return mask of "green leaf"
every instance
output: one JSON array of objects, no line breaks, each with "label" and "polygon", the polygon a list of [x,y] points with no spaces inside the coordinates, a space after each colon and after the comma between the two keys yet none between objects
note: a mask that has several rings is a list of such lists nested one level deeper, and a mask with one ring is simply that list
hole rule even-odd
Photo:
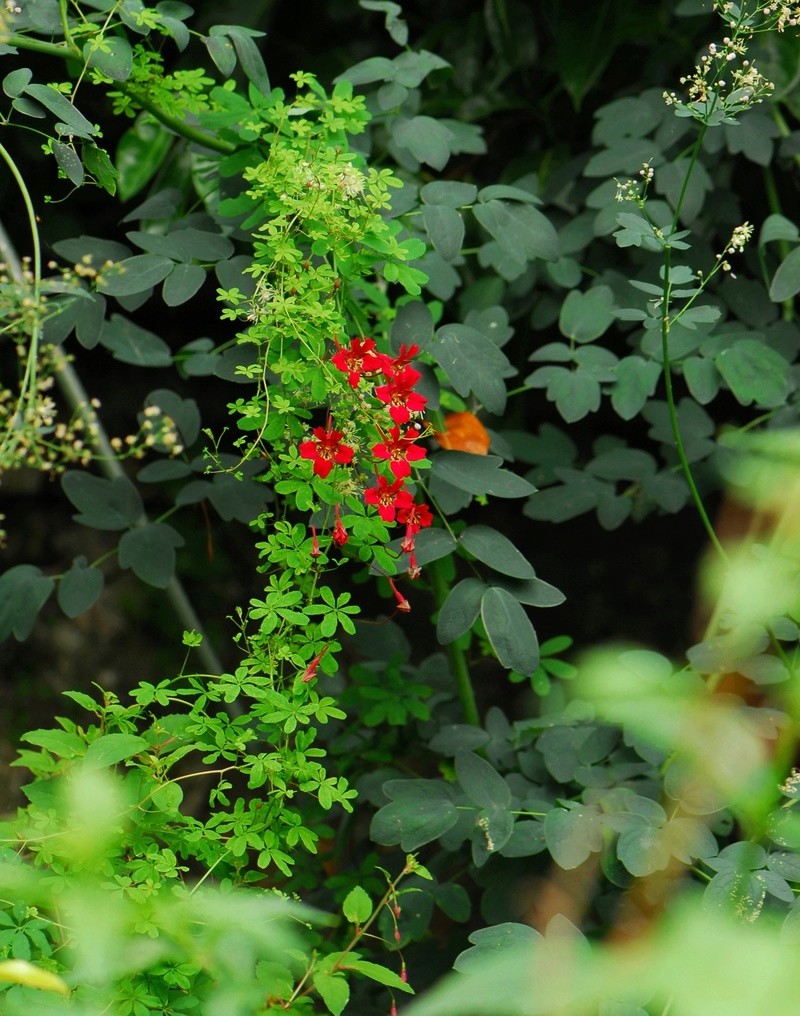
[{"label": "green leaf", "polygon": [[783,261],[775,273],[769,292],[770,297],[775,303],[790,299],[800,292],[800,247],[795,247]]},{"label": "green leaf", "polygon": [[59,167],[68,179],[76,186],[81,186],[84,179],[84,168],[80,158],[72,147],[54,139],[51,143],[53,152]]},{"label": "green leaf", "polygon": [[334,1016],[340,1016],[349,1001],[350,991],[348,983],[343,974],[331,974],[316,970],[312,978],[313,984],[330,1013]]},{"label": "green leaf", "polygon": [[49,85],[33,84],[28,84],[23,91],[45,107],[62,122],[66,129],[62,132],[85,138],[90,138],[98,133],[98,129],[80,113],[67,97]]},{"label": "green leaf", "polygon": [[149,748],[149,743],[145,738],[126,733],[109,733],[101,736],[89,744],[84,757],[84,767],[92,769],[103,768],[128,759]]},{"label": "green leaf", "polygon": [[536,669],[539,663],[539,648],[536,633],[524,609],[514,597],[504,589],[499,587],[492,587],[486,591],[481,602],[481,616],[488,638],[499,661],[503,666],[529,677]]},{"label": "green leaf", "polygon": [[460,784],[465,794],[473,803],[482,808],[490,808],[494,807],[509,808],[511,803],[511,792],[505,780],[489,762],[470,751],[461,750],[455,755],[455,770]]},{"label": "green leaf", "polygon": [[76,558],[70,569],[61,579],[58,585],[57,600],[59,606],[67,617],[74,618],[88,610],[96,601],[102,592],[104,581],[103,573],[96,567],[87,567],[85,558]]},{"label": "green leaf", "polygon": [[432,471],[433,475],[459,489],[474,494],[492,494],[496,496],[510,498],[527,496],[537,491],[527,480],[499,467],[503,461],[500,456],[488,455],[482,456],[460,451],[443,451],[432,457]]},{"label": "green leaf", "polygon": [[262,95],[269,96],[271,89],[268,74],[261,54],[253,39],[259,37],[264,37],[264,32],[237,25],[215,25],[210,30],[210,36],[224,36],[230,38],[236,51],[240,66],[246,77]]},{"label": "green leaf", "polygon": [[437,638],[440,644],[447,645],[459,638],[472,627],[480,612],[481,600],[488,587],[482,582],[473,578],[467,578],[460,581],[449,593],[440,610],[437,625]]},{"label": "green leaf", "polygon": [[370,835],[375,842],[385,845],[399,844],[404,851],[412,852],[442,836],[458,822],[458,813],[449,787],[441,781],[429,780],[392,780],[383,785],[384,793],[391,799],[391,803],[381,808],[372,819]]},{"label": "green leaf", "polygon": [[511,205],[499,200],[491,200],[486,203],[473,206],[473,213],[478,221],[506,252],[511,257],[517,260],[530,260],[539,259],[554,262],[559,260],[558,236],[550,221],[538,210],[527,205]]},{"label": "green leaf", "polygon": [[3,92],[10,98],[15,98],[23,92],[33,76],[32,71],[28,68],[18,68],[5,76],[2,85]]},{"label": "green leaf", "polygon": [[366,10],[381,12],[385,14],[385,27],[392,40],[400,47],[405,47],[408,42],[408,28],[406,22],[401,18],[402,9],[400,5],[390,0],[359,0],[359,5]]},{"label": "green leaf", "polygon": [[363,924],[368,920],[372,913],[373,906],[369,894],[360,886],[355,886],[348,894],[343,904],[343,913],[345,917],[350,923],[357,924]]},{"label": "green leaf", "polygon": [[445,261],[452,262],[460,255],[465,233],[464,221],[459,211],[445,205],[427,205],[422,208],[422,218],[430,240],[434,248]]},{"label": "green leaf", "polygon": [[23,564],[12,567],[0,576],[0,641],[5,641],[12,633],[18,641],[23,641],[29,636],[38,613],[44,605],[55,587],[53,580],[43,575],[40,569],[34,566]]},{"label": "green leaf", "polygon": [[746,406],[753,402],[760,407],[772,408],[783,405],[789,392],[794,387],[791,376],[791,366],[781,355],[761,341],[754,339],[743,339],[735,342],[716,356],[714,362],[722,377],[739,403]]},{"label": "green leaf", "polygon": [[506,386],[502,378],[512,376],[515,372],[504,353],[489,339],[476,329],[459,323],[440,327],[427,349],[444,370],[457,392],[463,397],[473,392],[490,412],[498,415],[504,412],[506,401]]},{"label": "green leaf", "polygon": [[398,308],[396,315],[391,328],[391,338],[392,348],[397,352],[403,344],[407,346],[416,344],[425,349],[433,336],[434,324],[431,312],[427,305],[421,301],[409,301]]},{"label": "green leaf", "polygon": [[409,984],[403,981],[399,975],[383,966],[360,958],[347,957],[344,961],[345,969],[350,969],[390,988],[414,994],[413,990]]},{"label": "green leaf", "polygon": [[88,144],[84,144],[82,151],[83,162],[86,170],[106,192],[113,196],[117,189],[117,172],[107,152],[98,146]]},{"label": "green leaf", "polygon": [[408,149],[419,162],[425,163],[440,171],[444,169],[451,155],[450,141],[454,138],[452,132],[439,121],[428,116],[420,115],[406,119],[401,117],[393,126],[392,138],[398,146]]},{"label": "green leaf", "polygon": [[166,278],[173,269],[174,262],[168,258],[158,255],[144,254],[134,256],[118,262],[99,276],[97,282],[99,288],[104,294],[119,297],[129,296],[145,292]]},{"label": "green leaf", "polygon": [[189,301],[198,291],[205,280],[206,271],[196,264],[176,264],[164,281],[162,289],[162,297],[166,305],[172,307],[181,305]]},{"label": "green leaf", "polygon": [[767,216],[762,225],[759,235],[758,243],[759,249],[770,242],[787,241],[795,243],[800,239],[800,232],[796,224],[778,213]]},{"label": "green leaf", "polygon": [[151,522],[126,532],[120,540],[118,554],[120,566],[124,568],[131,568],[138,577],[148,584],[157,588],[166,588],[173,577],[175,569],[176,549],[184,544],[184,540],[176,530],[167,524]]},{"label": "green leaf", "polygon": [[184,446],[189,447],[195,442],[200,433],[201,421],[200,411],[195,400],[191,398],[183,398],[173,391],[166,389],[158,389],[149,393],[144,400],[145,407],[156,406],[174,422],[180,434]]},{"label": "green leaf", "polygon": [[425,184],[420,190],[420,196],[426,205],[441,205],[453,208],[460,208],[471,204],[477,199],[477,187],[473,184],[456,181],[448,181],[442,180]]},{"label": "green leaf", "polygon": [[595,809],[578,805],[568,809],[557,807],[548,812],[544,821],[544,834],[547,848],[557,864],[567,870],[577,867],[592,854],[602,849],[603,843],[603,832],[599,815]]},{"label": "green leaf", "polygon": [[74,758],[83,754],[86,747],[85,741],[77,734],[58,729],[42,729],[28,732],[21,735],[22,741],[42,748],[61,758]]},{"label": "green leaf", "polygon": [[570,291],[562,305],[559,321],[559,329],[564,336],[578,343],[590,342],[602,335],[614,321],[613,308],[614,299],[612,291],[606,286],[597,286],[585,292],[574,290]]},{"label": "green leaf", "polygon": [[511,541],[496,530],[488,526],[478,525],[469,527],[459,536],[459,543],[476,558],[502,574],[521,579],[535,579],[534,569]]},{"label": "green leaf", "polygon": [[113,314],[109,320],[104,323],[100,336],[100,343],[111,351],[115,360],[136,366],[159,367],[170,366],[172,362],[172,355],[169,347],[163,339],[119,314]]},{"label": "green leaf", "polygon": [[117,146],[115,163],[118,176],[119,197],[124,203],[140,191],[149,183],[161,166],[175,138],[146,114],[142,114],[131,128],[123,134]]},{"label": "green leaf", "polygon": [[131,481],[122,476],[111,480],[75,470],[67,470],[60,481],[64,492],[79,513],[72,517],[82,524],[99,530],[114,531],[126,529],[138,520],[143,510],[141,498]]},{"label": "green leaf", "polygon": [[130,43],[122,36],[103,35],[100,38],[88,41],[83,48],[83,54],[88,66],[96,68],[109,78],[116,81],[125,81],[130,75],[132,68],[132,61],[133,55]]}]

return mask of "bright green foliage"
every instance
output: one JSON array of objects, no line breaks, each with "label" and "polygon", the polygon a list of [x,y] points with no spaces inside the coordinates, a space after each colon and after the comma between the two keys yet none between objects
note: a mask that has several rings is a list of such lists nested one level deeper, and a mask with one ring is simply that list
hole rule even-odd
[{"label": "bright green foliage", "polygon": [[[224,24],[198,29],[188,5],[43,1],[0,15],[0,54],[26,58],[3,77],[2,131],[34,130],[60,192],[95,184],[104,199],[137,200],[113,235],[58,239],[45,267],[34,200],[9,147],[0,150],[29,219],[33,259],[0,278],[1,325],[18,381],[0,389],[0,468],[56,473],[74,521],[109,540],[95,561],[79,553],[61,571],[19,562],[0,573],[0,638],[26,640],[55,603],[70,621],[101,602],[112,565],[137,577],[179,612],[187,658],[176,676],[150,675],[125,691],[69,690],[71,715],[22,735],[26,806],[3,824],[0,866],[0,978],[3,1012],[227,1013],[393,1012],[419,966],[425,988],[433,940],[452,958],[478,898],[483,922],[455,961],[463,979],[425,997],[411,1013],[578,1013],[596,1002],[603,1016],[707,1012],[720,1005],[697,958],[717,935],[733,957],[752,953],[771,994],[736,985],[730,1012],[789,1011],[797,978],[770,959],[778,936],[796,938],[800,871],[793,758],[798,601],[794,512],[798,334],[792,299],[800,292],[797,225],[782,210],[772,170],[777,139],[797,112],[794,62],[778,48],[795,15],[784,4],[714,4],[714,31],[681,86],[637,89],[633,80],[596,110],[592,136],[571,152],[568,130],[534,158],[526,148],[501,172],[481,121],[530,108],[555,131],[559,95],[578,113],[617,51],[660,29],[620,3],[585,13],[593,32],[556,1],[475,5],[415,44],[398,3],[363,0],[400,52],[366,56],[330,84],[303,70],[273,89],[255,28]],[[536,550],[555,525],[592,511],[606,531],[693,504],[721,563],[707,580],[716,608],[683,667],[648,649],[608,650],[571,661],[572,636],[539,637],[540,611],[566,598],[537,573]],[[534,933],[517,887],[551,867],[597,873],[575,916],[595,938],[625,916],[630,899],[653,897],[679,873],[704,886],[703,903],[667,915],[662,955],[597,952],[563,916]],[[223,668],[179,584],[184,568],[204,578],[193,505],[215,521],[247,525],[258,561],[233,619],[236,663]],[[159,368],[159,386],[129,408],[133,434],[107,439],[99,403],[79,393],[85,352],[134,377]],[[704,498],[722,477],[777,525],[770,541],[729,554],[714,530]],[[763,172],[766,215],[731,189],[732,164]],[[199,337],[171,325],[216,294],[219,314]],[[730,674],[774,700],[713,694]],[[530,87],[533,61],[551,75],[552,96]],[[488,708],[506,679],[526,697]],[[703,4],[664,2],[671,17],[698,15]],[[69,422],[48,393],[56,382],[73,405]],[[465,444],[459,422],[489,445]]]}]

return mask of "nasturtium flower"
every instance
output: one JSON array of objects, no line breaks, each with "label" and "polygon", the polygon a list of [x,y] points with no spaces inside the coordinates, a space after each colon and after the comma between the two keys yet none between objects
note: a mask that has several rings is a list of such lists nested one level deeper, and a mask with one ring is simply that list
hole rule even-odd
[{"label": "nasturtium flower", "polygon": [[357,388],[363,374],[372,374],[381,371],[383,363],[382,356],[375,352],[375,340],[366,337],[362,339],[356,338],[351,339],[349,348],[337,344],[339,349],[331,358],[331,362],[341,371],[348,374],[348,382],[353,389]]},{"label": "nasturtium flower", "polygon": [[323,479],[329,475],[335,463],[347,464],[352,461],[355,450],[340,442],[344,432],[316,426],[313,431],[314,439],[302,442],[299,447],[300,457],[313,460],[313,470],[315,474]]},{"label": "nasturtium flower", "polygon": [[417,382],[421,377],[421,373],[406,364],[389,377],[386,384],[376,387],[374,395],[388,406],[391,419],[398,425],[407,423],[410,419],[412,413],[419,413],[423,411],[427,402],[426,398],[413,390]]},{"label": "nasturtium flower", "polygon": [[409,492],[403,489],[404,481],[401,479],[397,479],[391,483],[383,476],[378,476],[377,481],[377,486],[367,488],[364,492],[365,503],[376,506],[380,517],[385,522],[394,522],[398,508],[404,507],[413,500]]},{"label": "nasturtium flower", "polygon": [[406,538],[412,537],[422,529],[431,525],[433,520],[432,514],[427,504],[420,504],[413,502],[411,504],[400,508],[397,514],[397,521],[406,526]]},{"label": "nasturtium flower", "polygon": [[384,436],[384,440],[374,445],[372,451],[376,458],[387,460],[391,471],[397,479],[404,479],[411,475],[411,462],[418,461],[426,457],[426,451],[415,444],[419,434],[413,429],[409,427],[403,435],[398,426],[390,428],[388,436]]}]

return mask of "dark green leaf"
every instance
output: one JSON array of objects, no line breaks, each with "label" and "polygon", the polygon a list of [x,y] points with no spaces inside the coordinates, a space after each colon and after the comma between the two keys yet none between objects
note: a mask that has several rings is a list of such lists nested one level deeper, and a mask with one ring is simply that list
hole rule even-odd
[{"label": "dark green leaf", "polygon": [[482,598],[487,589],[485,583],[473,578],[467,578],[460,581],[449,593],[439,612],[437,624],[437,638],[440,644],[445,645],[455,641],[471,628],[479,614]]},{"label": "dark green leaf", "polygon": [[155,334],[144,329],[118,314],[113,314],[103,327],[100,336],[101,343],[112,352],[114,359],[137,366],[162,367],[172,365],[172,354],[167,344]]},{"label": "dark green leaf", "polygon": [[138,520],[142,513],[143,507],[138,491],[127,477],[119,477],[111,480],[75,470],[69,470],[62,475],[61,484],[65,494],[78,511],[74,519],[84,525],[107,531],[116,531],[126,529]]},{"label": "dark green leaf", "polygon": [[769,293],[771,299],[776,302],[781,302],[792,298],[800,292],[800,247],[795,247],[783,261],[776,272],[771,285]]},{"label": "dark green leaf", "polygon": [[503,460],[499,456],[489,455],[482,456],[464,452],[452,451],[444,451],[437,454],[432,460],[432,471],[435,476],[461,490],[474,494],[493,494],[500,497],[523,497],[535,492],[534,486],[521,477],[506,470],[499,468]]},{"label": "dark green leaf", "polygon": [[404,851],[414,851],[443,835],[455,825],[458,819],[458,813],[449,788],[442,781],[426,780],[395,780],[384,785],[384,792],[393,800],[378,811],[372,819],[370,835],[375,842],[385,845],[399,844]]},{"label": "dark green leaf", "polygon": [[118,554],[120,566],[124,568],[131,568],[138,577],[148,584],[157,588],[166,588],[173,576],[175,570],[176,548],[183,545],[184,539],[168,524],[151,522],[124,533],[120,541]]},{"label": "dark green leaf", "polygon": [[40,569],[34,566],[23,564],[11,568],[0,576],[0,641],[5,641],[12,633],[18,641],[23,641],[29,636],[38,613],[44,605],[55,587],[53,580],[43,575]]},{"label": "dark green leaf", "polygon": [[794,387],[791,376],[791,367],[781,355],[761,341],[754,339],[740,339],[715,357],[714,362],[722,377],[739,403],[746,406],[754,402],[761,407],[772,408],[783,405],[790,390]]},{"label": "dark green leaf", "polygon": [[391,38],[399,47],[405,47],[408,42],[408,28],[406,22],[401,18],[402,10],[400,4],[386,0],[359,0],[359,5],[366,10],[381,12],[385,14],[385,27]]},{"label": "dark green leaf", "polygon": [[397,352],[403,344],[407,347],[416,344],[425,349],[433,336],[434,324],[432,315],[426,304],[421,301],[411,301],[399,307],[391,328],[391,338],[392,348]]},{"label": "dark green leaf", "polygon": [[116,166],[120,201],[127,201],[147,185],[161,166],[173,142],[173,136],[144,113],[130,129],[123,134],[118,144],[116,152]]},{"label": "dark green leaf", "polygon": [[569,809],[555,808],[548,813],[544,821],[545,842],[552,857],[560,867],[569,870],[579,866],[592,854],[602,849],[603,843],[603,833],[599,815],[594,808],[578,806]]},{"label": "dark green leaf", "polygon": [[76,186],[81,186],[84,179],[84,170],[83,165],[79,157],[72,147],[54,139],[51,143],[53,152],[59,167],[68,179]]},{"label": "dark green leaf", "polygon": [[[488,956],[499,953],[506,953],[511,949],[528,947],[543,940],[541,934],[528,925],[514,922],[505,922],[471,932],[468,939],[474,946],[462,952],[455,960],[454,967],[460,973],[475,965],[485,961]],[[519,1012],[524,1011],[520,1007]]]},{"label": "dark green leaf", "polygon": [[75,559],[70,569],[61,579],[58,585],[57,600],[59,606],[68,617],[73,618],[83,613],[93,605],[101,594],[104,583],[103,573],[96,567],[87,567],[85,559]]},{"label": "dark green leaf", "polygon": [[437,170],[442,170],[449,160],[451,152],[450,143],[453,136],[451,131],[439,121],[427,116],[420,115],[410,118],[401,118],[393,125],[392,138],[398,146],[408,149],[419,162],[425,163]]},{"label": "dark green leaf", "polygon": [[510,205],[498,199],[473,206],[473,213],[479,222],[511,257],[517,260],[528,260],[541,259],[554,262],[559,259],[558,238],[554,228],[547,218],[538,210],[527,205]]},{"label": "dark green leaf", "polygon": [[32,78],[32,71],[28,68],[19,68],[5,75],[2,85],[3,91],[10,98],[15,98],[23,92]]},{"label": "dark green leaf", "polygon": [[432,245],[444,260],[450,262],[454,261],[460,254],[464,238],[465,228],[463,219],[459,211],[444,205],[425,205],[422,210],[422,218]]},{"label": "dark green leaf", "polygon": [[487,526],[477,525],[466,528],[459,538],[459,543],[469,551],[476,558],[502,574],[521,579],[535,579],[534,569],[511,541],[496,530]]},{"label": "dark green leaf", "polygon": [[202,39],[214,63],[224,78],[230,78],[236,66],[236,52],[231,41],[224,36],[213,34]]},{"label": "dark green leaf", "polygon": [[442,205],[452,208],[460,208],[472,204],[477,198],[477,187],[473,184],[457,181],[446,181],[442,180],[425,184],[420,191],[420,196],[426,205]]},{"label": "dark green leaf", "polygon": [[54,88],[48,85],[28,84],[23,91],[44,106],[60,120],[66,127],[65,133],[69,133],[81,137],[89,138],[98,133],[98,129],[78,111],[69,99]]},{"label": "dark green leaf", "polygon": [[466,795],[473,803],[482,808],[490,808],[496,806],[508,808],[511,802],[511,792],[505,780],[489,762],[470,751],[461,750],[455,755],[455,770],[461,787]]},{"label": "dark green leaf", "polygon": [[505,667],[527,676],[535,671],[539,663],[539,648],[536,633],[525,611],[519,603],[509,592],[499,587],[492,587],[484,593],[481,603],[481,616],[487,635],[500,663]]},{"label": "dark green leaf", "polygon": [[505,355],[497,346],[478,331],[465,325],[454,324],[441,327],[428,347],[429,351],[445,371],[457,392],[464,397],[472,391],[489,411],[496,414],[503,414],[506,402],[506,388],[503,378],[513,375],[514,371]]},{"label": "dark green leaf", "polygon": [[542,608],[557,606],[563,603],[567,597],[555,586],[535,577],[524,581],[504,580],[493,579],[493,584],[505,589],[518,601],[527,605]]},{"label": "dark green leaf", "polygon": [[82,151],[83,162],[86,170],[104,190],[112,196],[116,193],[117,185],[117,172],[107,152],[98,146],[88,144],[84,144]]},{"label": "dark green leaf", "polygon": [[162,289],[162,297],[166,305],[172,307],[184,304],[194,296],[203,284],[206,274],[204,269],[198,265],[188,264],[176,264],[164,281]]},{"label": "dark green leaf", "polygon": [[574,290],[569,292],[562,306],[559,321],[559,329],[564,336],[578,343],[590,342],[602,335],[614,321],[613,308],[614,299],[612,291],[606,286],[597,286],[585,292]]},{"label": "dark green leaf", "polygon": [[247,78],[264,97],[270,95],[271,87],[267,71],[261,54],[253,39],[257,37],[263,37],[263,32],[236,25],[217,26],[211,28],[211,34],[224,34],[231,39],[235,48],[241,68]]},{"label": "dark green leaf", "polygon": [[89,67],[97,68],[103,74],[115,81],[125,81],[130,76],[133,56],[131,45],[124,37],[105,34],[86,43],[83,48],[84,57]]},{"label": "dark green leaf", "polygon": [[118,297],[128,296],[145,292],[164,279],[173,270],[174,262],[166,257],[148,254],[134,256],[116,263],[98,278],[98,287],[107,295]]}]

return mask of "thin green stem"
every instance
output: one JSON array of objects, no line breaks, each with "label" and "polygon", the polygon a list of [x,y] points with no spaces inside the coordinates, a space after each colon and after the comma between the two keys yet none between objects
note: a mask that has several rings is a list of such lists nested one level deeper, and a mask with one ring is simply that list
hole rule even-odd
[{"label": "thin green stem", "polygon": [[72,37],[68,19],[67,0],[59,0],[59,8],[62,32],[65,40],[67,44],[74,54],[80,55],[80,49],[75,43]]},{"label": "thin green stem", "polygon": [[[671,248],[667,245],[664,250],[664,271],[661,326],[663,372],[669,417],[677,453],[686,482],[699,515],[714,548],[724,561],[728,563],[728,557],[717,536],[698,489],[685,448],[680,429],[673,387],[670,356],[669,335],[671,325],[670,308],[671,284],[670,280],[671,258]],[[707,129],[707,125],[702,125],[695,143],[674,212],[672,223],[671,232],[675,231],[693,170],[696,164]]]},{"label": "thin green stem", "polygon": [[[445,647],[450,665],[455,681],[463,716],[466,723],[476,726],[480,726],[480,719],[465,653],[454,641]],[[429,563],[428,569],[437,610],[443,606],[448,594],[448,587],[440,561]]]},{"label": "thin green stem", "polygon": [[[156,103],[125,82],[114,82],[115,89],[132,99],[161,123],[175,133],[190,141],[222,154],[231,154],[236,150],[234,145],[202,130],[166,112]],[[3,38],[7,45],[64,59],[81,57],[80,49],[73,45],[49,43],[23,35],[12,33]]]},{"label": "thin green stem", "polygon": [[22,439],[24,428],[15,424],[23,419],[23,410],[26,400],[33,404],[36,392],[36,377],[39,352],[41,297],[41,247],[35,212],[30,194],[23,178],[11,155],[4,146],[0,143],[0,156],[8,167],[20,191],[28,219],[32,240],[32,270],[33,274],[32,289],[33,312],[31,317],[30,340],[26,361],[25,371],[10,429],[3,438],[1,446],[4,452],[8,447],[15,447]]}]

